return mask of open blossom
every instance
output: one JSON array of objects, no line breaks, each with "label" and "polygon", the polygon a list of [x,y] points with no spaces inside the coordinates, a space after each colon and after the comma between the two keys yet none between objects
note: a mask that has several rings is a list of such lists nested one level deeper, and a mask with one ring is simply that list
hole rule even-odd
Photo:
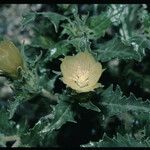
[{"label": "open blossom", "polygon": [[79,52],[77,55],[73,56],[67,56],[63,59],[60,68],[61,66],[61,71],[63,76],[62,79],[63,82],[68,86],[80,93],[81,92],[87,92],[92,91],[96,88],[101,87],[103,87],[100,82],[99,84],[98,81],[101,76],[103,71],[101,63],[97,62],[94,58],[89,52],[85,51],[86,52]]},{"label": "open blossom", "polygon": [[17,77],[18,75],[18,68],[21,67],[23,68],[23,60],[21,55],[19,51],[11,41],[1,41],[0,44],[0,71],[5,74],[7,74],[12,77]]}]

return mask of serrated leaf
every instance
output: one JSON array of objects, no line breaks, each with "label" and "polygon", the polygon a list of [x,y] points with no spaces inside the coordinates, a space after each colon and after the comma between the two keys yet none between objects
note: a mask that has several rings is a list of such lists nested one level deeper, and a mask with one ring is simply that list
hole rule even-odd
[{"label": "serrated leaf", "polygon": [[65,23],[61,25],[63,27],[63,31],[61,32],[61,36],[59,37],[62,37],[64,35],[68,35],[68,42],[75,43],[76,40],[77,42],[82,44],[82,42],[84,43],[90,39],[94,39],[95,37],[94,38],[94,33],[92,29],[89,28],[86,24],[87,19],[88,15],[83,16],[79,17],[79,15],[75,15],[74,18],[74,20],[69,20],[68,19],[69,23]]},{"label": "serrated leaf", "polygon": [[113,85],[112,85],[106,89],[101,95],[102,105],[106,106],[108,109],[109,114],[113,115],[114,114],[118,114],[129,111],[141,112],[146,113],[150,113],[150,101],[148,100],[144,102],[141,98],[138,98],[138,99],[131,93],[129,97],[127,99],[127,97],[122,95],[122,92],[119,86],[117,85],[116,89],[114,91],[113,89]]},{"label": "serrated leaf", "polygon": [[43,138],[44,140],[45,134],[38,134],[38,132],[39,132],[47,125],[48,121],[48,117],[46,115],[45,117],[41,117],[39,121],[35,124],[33,128],[28,131],[27,133],[21,134],[21,140],[22,146],[26,145],[27,147],[30,146],[32,147],[36,145],[40,145],[41,147],[42,143]]},{"label": "serrated leaf", "polygon": [[41,15],[42,15],[50,20],[53,24],[55,28],[55,31],[58,32],[58,28],[60,21],[62,21],[68,19],[64,16],[57,13],[51,12],[44,12],[40,13],[37,13]]},{"label": "serrated leaf", "polygon": [[20,104],[19,100],[17,99],[14,101],[10,101],[9,104],[9,111],[10,115],[9,113],[9,119],[11,119],[14,115],[17,109]]},{"label": "serrated leaf", "polygon": [[40,134],[44,133],[53,132],[51,131],[56,130],[60,128],[61,128],[61,126],[67,122],[73,122],[75,123],[74,117],[74,113],[71,109],[71,104],[69,103],[63,102],[59,102],[61,103],[58,103],[54,109],[51,114],[53,117],[53,119],[39,132]]},{"label": "serrated leaf", "polygon": [[134,47],[132,45],[128,45],[124,43],[117,37],[116,37],[111,40],[103,44],[99,44],[98,46],[99,48],[100,49],[96,50],[98,54],[98,60],[103,61],[101,62],[106,62],[111,60],[115,58],[122,59],[133,59],[139,61],[141,61],[141,56],[139,52],[134,50]]},{"label": "serrated leaf", "polygon": [[90,101],[89,102],[83,103],[79,103],[80,106],[85,108],[91,110],[98,112],[102,111],[95,105]]},{"label": "serrated leaf", "polygon": [[35,20],[35,19],[38,15],[42,15],[44,17],[48,18],[53,24],[56,32],[58,32],[58,28],[60,21],[66,20],[68,18],[64,16],[57,13],[51,12],[35,12],[37,13],[31,12],[26,13],[23,17],[22,22],[22,26],[24,27]]},{"label": "serrated leaf", "polygon": [[[49,114],[45,116],[40,118],[40,120],[35,124],[33,128],[28,131],[27,133],[21,134],[21,141],[23,148],[24,146],[31,147],[36,146],[38,145],[43,147],[44,146],[46,145],[43,145],[43,143],[44,142],[46,137],[48,136],[48,138],[50,138],[54,140],[53,137],[55,134],[55,131],[54,131],[48,133],[40,133],[40,134],[38,133],[49,124],[49,120],[52,120],[54,116],[52,115],[54,114]],[[49,143],[50,145],[54,143],[54,141],[49,141]],[[53,136],[53,132],[54,132],[54,134]]]},{"label": "serrated leaf", "polygon": [[112,23],[110,19],[107,15],[106,13],[102,13],[102,14],[95,16],[90,17],[87,22],[88,22],[88,25],[90,29],[94,30],[94,34],[97,38],[101,38],[99,37],[104,36],[104,34],[108,28],[109,27],[113,24]]},{"label": "serrated leaf", "polygon": [[136,35],[130,38],[130,43],[135,44],[136,44],[136,48],[139,52],[142,57],[145,56],[145,48],[146,48],[150,49],[150,41],[146,36],[142,35]]},{"label": "serrated leaf", "polygon": [[24,96],[23,95],[19,95],[17,96],[16,96],[14,101],[9,101],[9,111],[8,109],[9,113],[9,119],[11,119],[14,115],[19,105],[23,102],[24,98]]},{"label": "serrated leaf", "polygon": [[[37,94],[33,94],[33,92],[31,96],[31,93],[29,92],[31,92],[33,88],[30,87],[29,88],[29,84],[27,88],[26,86],[28,85],[24,85],[19,93],[17,92],[15,96],[14,97],[14,101],[9,100],[11,101],[9,101],[9,106],[8,110],[9,114],[9,119],[11,119],[14,115],[20,105],[29,100]],[[19,84],[18,80],[15,84],[16,89],[18,90],[20,87],[17,87],[22,83],[20,82]],[[29,89],[31,88],[31,90]],[[32,81],[33,83],[33,80]]]},{"label": "serrated leaf", "polygon": [[23,147],[25,146],[30,147],[34,147],[38,145],[38,146],[43,147],[57,147],[57,141],[56,143],[57,137],[56,138],[57,134],[57,131],[53,131],[45,134],[37,134],[40,129],[42,129],[42,125],[43,127],[42,123],[40,126],[38,123],[38,127],[36,124],[36,128],[34,128],[27,133],[26,134],[22,134],[21,139],[22,140],[21,143],[22,145],[19,146]]},{"label": "serrated leaf", "polygon": [[87,144],[82,145],[81,147],[149,147],[150,145],[149,145],[150,143],[145,141],[143,143],[140,141],[135,139],[129,135],[127,134],[123,136],[122,135],[118,133],[117,136],[118,137],[110,138],[105,134],[104,135],[102,139],[103,140],[101,140],[98,142],[90,142]]}]

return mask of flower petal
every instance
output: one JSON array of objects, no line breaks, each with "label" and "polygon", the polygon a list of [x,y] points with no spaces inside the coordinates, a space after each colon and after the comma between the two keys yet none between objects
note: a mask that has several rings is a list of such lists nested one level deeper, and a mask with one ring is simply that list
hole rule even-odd
[{"label": "flower petal", "polygon": [[61,71],[63,76],[62,80],[66,85],[75,90],[78,92],[87,92],[92,91],[96,88],[98,87],[102,87],[103,86],[99,83],[97,83],[103,71],[101,63],[97,62],[96,61],[92,55],[86,51],[87,52],[79,52],[77,55],[73,56],[66,56],[62,61],[61,67]]}]

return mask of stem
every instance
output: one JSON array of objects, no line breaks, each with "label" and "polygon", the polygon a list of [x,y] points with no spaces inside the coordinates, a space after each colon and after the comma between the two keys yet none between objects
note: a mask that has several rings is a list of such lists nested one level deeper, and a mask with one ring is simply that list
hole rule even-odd
[{"label": "stem", "polygon": [[41,95],[44,97],[48,98],[52,104],[55,104],[53,105],[57,104],[58,98],[58,96],[54,95],[48,91],[44,89],[41,90]]}]

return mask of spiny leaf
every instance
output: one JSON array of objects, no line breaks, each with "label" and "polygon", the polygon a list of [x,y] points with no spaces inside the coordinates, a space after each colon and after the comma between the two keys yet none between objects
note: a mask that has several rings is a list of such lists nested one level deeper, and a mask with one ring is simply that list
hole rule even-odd
[{"label": "spiny leaf", "polygon": [[104,135],[102,139],[103,140],[101,140],[98,142],[90,142],[87,144],[82,145],[81,147],[148,147],[150,146],[150,142],[145,140],[144,142],[143,140],[143,144],[141,141],[135,139],[129,135],[127,134],[123,136],[122,135],[118,133],[117,136],[118,137],[111,138],[113,139],[109,138],[105,133]]},{"label": "spiny leaf", "polygon": [[102,111],[95,105],[90,101],[89,102],[83,103],[79,103],[80,106],[85,108],[91,110],[98,112]]},{"label": "spiny leaf", "polygon": [[[38,134],[38,132],[40,132],[48,123],[48,119],[51,119],[51,114],[48,115],[40,118],[40,119],[34,126],[31,130],[30,128],[29,131],[21,135],[21,142],[23,147],[24,145],[28,147],[29,146],[41,145],[40,146],[42,145],[42,141],[45,137],[46,134]],[[53,135],[52,132],[51,134]]]},{"label": "spiny leaf", "polygon": [[40,118],[40,119],[34,126],[34,127],[25,132],[24,131],[21,135],[21,147],[26,147],[24,146],[31,147],[35,147],[33,146],[37,145],[41,147],[54,146],[57,146],[54,144],[56,144],[55,140],[56,140],[57,131],[54,131],[46,133],[39,134],[39,133],[49,122],[53,117],[53,115],[49,114],[45,116]]},{"label": "spiny leaf", "polygon": [[90,17],[87,22],[89,24],[89,28],[93,30],[94,32],[94,36],[95,34],[96,38],[101,38],[99,37],[104,36],[105,31],[106,33],[107,28],[111,26],[112,23],[110,19],[107,15],[106,13],[102,13],[99,15]]},{"label": "spiny leaf", "polygon": [[101,95],[102,103],[102,105],[106,106],[109,110],[109,114],[114,115],[112,114],[117,114],[122,112],[126,112],[131,110],[132,111],[147,113],[149,114],[150,112],[150,104],[149,100],[148,100],[144,102],[143,102],[141,98],[138,98],[138,99],[131,93],[129,97],[127,98],[126,96],[122,96],[122,92],[119,86],[117,85],[116,89],[113,92],[113,85],[112,85],[106,89]]},{"label": "spiny leaf", "polygon": [[26,92],[24,92],[20,94],[15,96],[14,98],[16,99],[13,101],[9,101],[9,110],[8,108],[9,114],[9,119],[11,119],[14,115],[19,105],[21,104],[29,98],[29,95],[26,94]]},{"label": "spiny leaf", "polygon": [[132,45],[128,45],[124,43],[117,37],[116,37],[111,40],[103,44],[99,44],[98,48],[100,49],[96,50],[98,54],[98,60],[99,60],[103,62],[109,61],[115,58],[122,59],[133,59],[139,61],[141,61],[141,56],[139,52],[134,50],[134,47]]},{"label": "spiny leaf", "polygon": [[142,35],[133,35],[135,36],[131,37],[129,41],[130,41],[130,43],[135,45],[136,46],[135,49],[136,50],[139,52],[142,57],[145,56],[145,48],[146,48],[150,49],[150,41],[146,36]]},{"label": "spiny leaf", "polygon": [[22,21],[22,25],[23,27],[32,22],[33,22],[38,15],[42,15],[44,17],[48,18],[53,24],[56,32],[58,32],[58,28],[60,21],[65,20],[68,18],[64,16],[57,13],[51,12],[35,12],[37,13],[33,12],[30,12],[26,13],[23,17]]},{"label": "spiny leaf", "polygon": [[58,32],[58,28],[60,21],[62,21],[68,19],[64,16],[57,13],[51,12],[40,12],[42,13],[37,13],[41,15],[42,15],[50,20],[53,24],[55,28],[55,31]]},{"label": "spiny leaf", "polygon": [[14,115],[17,109],[20,104],[20,103],[19,99],[14,100],[16,101],[10,101],[9,104],[9,111],[10,115],[9,113],[9,119],[11,119]]},{"label": "spiny leaf", "polygon": [[[74,38],[77,42],[80,38],[86,38],[84,40],[92,39],[96,38],[94,37],[94,33],[93,30],[89,28],[86,24],[87,19],[88,15],[82,16],[80,19],[79,15],[75,15],[74,18],[73,22],[72,20],[67,20],[70,22],[68,23],[62,24],[61,26],[63,27],[63,31],[61,32],[61,36],[59,37],[62,37],[62,35],[66,34],[70,37],[67,38],[73,40],[72,43],[74,40]],[[82,41],[84,39],[80,40]]]},{"label": "spiny leaf", "polygon": [[38,133],[42,133],[53,132],[51,131],[56,130],[60,128],[61,128],[62,125],[69,121],[70,122],[74,122],[75,124],[74,117],[74,113],[71,109],[71,104],[69,103],[63,102],[59,102],[61,103],[58,103],[51,114],[53,117],[53,119]]}]

